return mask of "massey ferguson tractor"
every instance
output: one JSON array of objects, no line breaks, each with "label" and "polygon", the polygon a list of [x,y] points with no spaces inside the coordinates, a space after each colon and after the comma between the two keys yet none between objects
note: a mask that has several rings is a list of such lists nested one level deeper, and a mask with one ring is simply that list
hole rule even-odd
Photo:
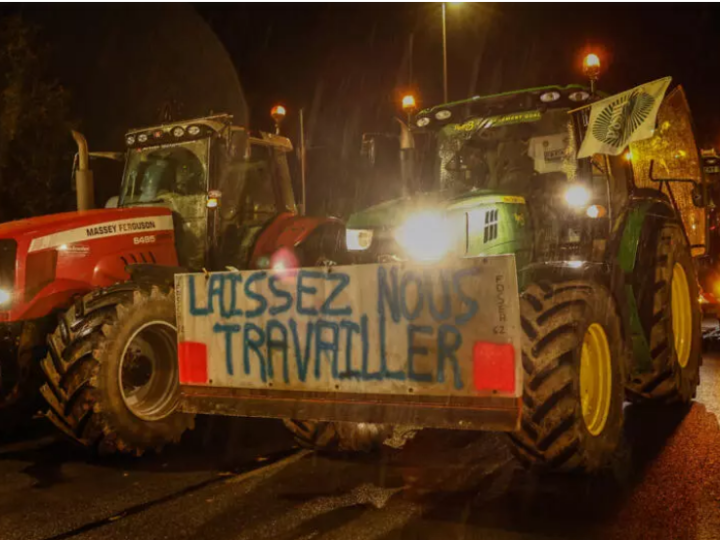
[{"label": "massey ferguson tractor", "polygon": [[125,167],[116,209],[88,210],[93,191],[86,144],[81,136],[77,178],[79,212],[39,217],[0,225],[0,316],[2,339],[0,382],[0,406],[7,407],[8,417],[18,415],[25,396],[32,393],[32,373],[38,361],[46,380],[41,389],[49,419],[66,434],[85,445],[105,451],[141,452],[176,439],[192,424],[192,416],[163,414],[176,401],[177,369],[174,326],[170,325],[123,335],[124,322],[143,320],[156,312],[148,300],[170,294],[174,272],[251,268],[265,269],[327,262],[325,252],[336,252],[345,230],[337,220],[305,217],[298,214],[287,159],[292,147],[287,137],[262,133],[255,137],[246,128],[233,126],[231,116],[219,115],[129,131],[126,136]]}]

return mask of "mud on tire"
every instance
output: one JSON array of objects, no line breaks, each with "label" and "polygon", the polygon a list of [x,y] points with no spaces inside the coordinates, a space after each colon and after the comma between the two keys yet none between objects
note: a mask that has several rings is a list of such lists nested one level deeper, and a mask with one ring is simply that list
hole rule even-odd
[{"label": "mud on tire", "polygon": [[[638,309],[650,350],[652,363],[649,370],[634,374],[628,386],[630,398],[635,401],[689,402],[695,395],[699,381],[702,347],[702,313],[698,302],[699,290],[692,256],[681,227],[678,223],[667,222],[648,230],[642,244],[647,248],[639,254],[637,266],[640,270],[647,267],[650,271],[645,275],[638,275]],[[686,277],[692,317],[692,331],[688,359],[684,368],[678,361],[673,325],[672,289],[675,265],[680,265]]]},{"label": "mud on tire", "polygon": [[[134,365],[122,360],[133,350],[127,342],[143,336],[141,328],[166,328],[174,332],[175,319],[174,304],[171,290],[161,292],[156,286],[149,290],[130,283],[125,283],[89,293],[59,318],[57,329],[49,336],[49,353],[41,364],[46,380],[41,392],[49,407],[46,415],[60,429],[71,438],[102,453],[123,452],[139,455],[147,449],[159,449],[168,442],[178,442],[184,431],[194,425],[194,416],[175,413],[166,415],[173,405],[168,397],[164,410],[147,410],[146,421],[130,411],[121,384],[132,385],[127,381],[138,376],[133,374]],[[177,387],[176,377],[172,383],[167,383],[167,396],[171,395]],[[158,384],[154,383],[147,388],[156,388]]]},{"label": "mud on tire", "polygon": [[[521,297],[521,320],[523,332],[522,361],[524,382],[523,407],[520,430],[510,435],[515,453],[525,465],[556,470],[572,470],[595,471],[609,464],[622,441],[624,388],[623,379],[623,368],[626,352],[621,331],[621,322],[612,296],[604,286],[592,282],[577,280],[551,284],[547,282],[529,285]],[[607,415],[601,430],[591,433],[583,413],[580,377],[583,345],[591,325],[600,325],[608,339],[611,376],[604,382],[610,385],[607,394]]]}]

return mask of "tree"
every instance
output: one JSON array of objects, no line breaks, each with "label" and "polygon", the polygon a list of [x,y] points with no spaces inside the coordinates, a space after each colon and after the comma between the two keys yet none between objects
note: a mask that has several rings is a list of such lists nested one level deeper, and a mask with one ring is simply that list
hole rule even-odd
[{"label": "tree", "polygon": [[69,119],[69,94],[60,84],[49,76],[46,63],[47,51],[41,44],[38,28],[28,23],[18,14],[3,19],[0,25],[0,71],[3,75],[0,81],[0,221],[45,214],[72,209],[74,196],[71,190],[70,173],[73,144],[70,133],[73,124]]}]

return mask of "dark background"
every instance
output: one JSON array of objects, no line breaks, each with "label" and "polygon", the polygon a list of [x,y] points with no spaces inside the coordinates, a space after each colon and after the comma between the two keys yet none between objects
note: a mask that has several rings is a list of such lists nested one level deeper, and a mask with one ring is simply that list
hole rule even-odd
[{"label": "dark background", "polygon": [[[289,108],[283,131],[297,143],[299,108],[305,108],[310,157],[309,206],[314,212],[344,214],[397,193],[397,182],[390,177],[382,189],[368,189],[358,172],[361,133],[396,131],[392,118],[401,115],[398,102],[405,91],[413,89],[423,107],[442,100],[441,4],[277,4],[117,5],[3,5],[2,24],[18,18],[34,31],[31,46],[12,50],[32,50],[31,61],[15,55],[13,69],[0,57],[4,88],[0,99],[0,215],[4,219],[63,209],[73,204],[68,182],[73,148],[66,134],[69,124],[86,132],[92,149],[120,149],[126,129],[158,122],[164,110],[185,117],[229,110],[254,129],[273,129],[268,110],[277,102]],[[695,118],[699,143],[704,146],[720,144],[720,119],[715,107],[716,81],[720,62],[717,47],[720,12],[714,4],[464,4],[447,6],[450,100],[546,84],[582,83],[581,60],[589,50],[599,53],[604,66],[598,87],[610,93],[668,75],[685,87]],[[24,80],[22,88],[35,88],[40,80],[63,92],[61,108],[54,93],[47,108],[26,98],[39,92],[18,91],[17,78]],[[17,105],[7,96],[9,86],[25,99],[23,110],[31,120],[17,123]],[[99,180],[101,197],[117,192],[116,178]],[[14,39],[5,35],[0,53],[7,57]],[[33,85],[21,67],[25,61],[32,63]],[[23,138],[7,125],[26,126]],[[43,204],[33,203],[39,192],[48,195]],[[39,154],[47,161],[40,173],[36,161]],[[58,114],[36,114],[47,109]],[[17,155],[34,156],[19,161]]]}]

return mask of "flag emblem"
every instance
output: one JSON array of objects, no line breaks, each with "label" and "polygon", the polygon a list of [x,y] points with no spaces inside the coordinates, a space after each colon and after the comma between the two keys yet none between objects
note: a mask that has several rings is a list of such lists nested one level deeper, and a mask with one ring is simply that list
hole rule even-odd
[{"label": "flag emblem", "polygon": [[588,126],[577,157],[582,158],[596,154],[619,155],[631,143],[653,137],[657,113],[671,80],[669,76],[643,85],[597,102],[591,105]]}]

